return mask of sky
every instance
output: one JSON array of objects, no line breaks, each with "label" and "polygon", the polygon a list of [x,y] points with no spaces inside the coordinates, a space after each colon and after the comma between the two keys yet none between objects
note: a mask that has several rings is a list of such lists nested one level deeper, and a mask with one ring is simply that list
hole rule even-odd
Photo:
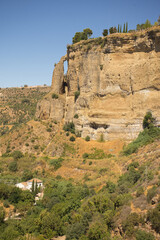
[{"label": "sky", "polygon": [[148,18],[153,25],[156,22],[160,14],[160,0],[106,0],[80,0],[82,1],[71,0],[0,0],[0,87],[20,87],[26,85],[31,86],[47,84],[45,85],[51,85],[52,76],[55,63],[59,62],[60,58],[66,54],[66,50],[67,44],[72,44],[72,38],[76,32],[81,32],[83,29],[88,28],[92,29],[93,33],[92,37],[97,37],[102,36],[103,29],[108,29],[112,26],[122,25],[126,22],[128,22],[128,29],[136,29],[136,25],[144,23]]}]

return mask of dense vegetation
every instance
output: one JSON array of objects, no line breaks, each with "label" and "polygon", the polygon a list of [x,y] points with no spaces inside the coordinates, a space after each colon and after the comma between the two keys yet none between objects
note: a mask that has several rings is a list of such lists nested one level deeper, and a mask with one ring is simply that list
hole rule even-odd
[{"label": "dense vegetation", "polygon": [[75,35],[72,40],[73,44],[78,42],[82,40],[87,40],[93,33],[91,29],[87,28],[82,31],[84,32],[76,32]]},{"label": "dense vegetation", "polygon": [[[96,192],[93,188],[86,185],[74,184],[70,181],[63,180],[62,178],[46,179],[44,194],[43,199],[38,201],[36,205],[34,205],[34,193],[27,191],[23,191],[13,185],[9,185],[2,182],[0,184],[0,199],[5,206],[12,204],[14,207],[14,213],[20,213],[20,221],[15,218],[4,221],[5,215],[4,208],[0,207],[0,239],[8,240],[13,239],[27,239],[24,237],[28,235],[37,236],[37,239],[50,239],[56,236],[66,235],[66,240],[81,239],[89,240],[116,239],[129,239],[133,237],[138,240],[143,239],[147,239],[151,240],[156,238],[152,234],[142,230],[140,226],[145,226],[149,220],[153,230],[154,230],[158,233],[160,232],[160,227],[159,223],[160,219],[160,201],[155,208],[149,211],[144,215],[140,215],[134,212],[128,212],[125,210],[130,204],[133,198],[132,193],[133,189],[137,187],[145,178],[145,168],[137,162],[133,162],[128,165],[125,173],[121,175],[116,184],[115,183],[108,181],[104,187]],[[122,236],[111,238],[111,231],[115,229],[119,223],[118,217],[122,211],[124,216],[121,218],[122,230]],[[156,195],[155,190],[158,191],[158,185],[154,185],[154,193],[149,201]],[[142,190],[139,196],[144,195]]]},{"label": "dense vegetation", "polygon": [[154,126],[154,118],[152,116],[151,112],[147,112],[145,116],[143,122],[143,126],[144,130],[141,132],[140,133],[137,139],[132,142],[126,147],[124,149],[123,154],[125,155],[129,155],[136,152],[138,149],[138,148],[153,142],[156,139],[160,138],[160,128]]}]

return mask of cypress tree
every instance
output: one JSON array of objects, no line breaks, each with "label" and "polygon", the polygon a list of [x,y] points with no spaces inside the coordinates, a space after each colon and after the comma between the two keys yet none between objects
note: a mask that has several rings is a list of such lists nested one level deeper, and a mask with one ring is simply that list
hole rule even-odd
[{"label": "cypress tree", "polygon": [[126,22],[126,34],[128,31],[128,22]]},{"label": "cypress tree", "polygon": [[125,33],[125,22],[123,28],[123,33]]},{"label": "cypress tree", "polygon": [[35,194],[37,194],[38,193],[37,182],[36,180],[35,190]]},{"label": "cypress tree", "polygon": [[118,34],[120,31],[120,27],[118,23]]},{"label": "cypress tree", "polygon": [[31,190],[33,194],[34,192],[34,179],[32,182],[32,189]]},{"label": "cypress tree", "polygon": [[120,26],[120,34],[122,31],[122,26]]}]

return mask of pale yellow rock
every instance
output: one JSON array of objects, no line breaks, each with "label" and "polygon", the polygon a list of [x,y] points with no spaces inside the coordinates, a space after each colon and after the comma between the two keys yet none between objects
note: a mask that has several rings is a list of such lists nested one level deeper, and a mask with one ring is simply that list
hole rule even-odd
[{"label": "pale yellow rock", "polygon": [[[142,123],[144,116],[147,111],[151,111],[156,120],[156,124],[160,126],[160,26],[143,32],[124,34],[116,34],[100,39],[101,43],[97,44],[98,40],[94,39],[78,43],[68,47],[67,55],[61,58],[60,62],[56,66],[53,73],[52,84],[52,89],[54,93],[61,94],[64,98],[65,103],[59,98],[56,102],[49,99],[38,105],[41,111],[37,110],[37,117],[53,118],[59,120],[63,119],[67,122],[74,121],[77,130],[81,132],[83,137],[89,136],[93,139],[99,139],[102,134],[106,140],[110,140],[120,138],[130,141],[135,138],[142,129]],[[68,58],[68,67],[67,76],[64,76],[64,69],[63,64]],[[80,91],[80,95],[76,102],[74,102],[74,95],[76,91]],[[78,114],[79,118],[74,120],[74,113]]]}]

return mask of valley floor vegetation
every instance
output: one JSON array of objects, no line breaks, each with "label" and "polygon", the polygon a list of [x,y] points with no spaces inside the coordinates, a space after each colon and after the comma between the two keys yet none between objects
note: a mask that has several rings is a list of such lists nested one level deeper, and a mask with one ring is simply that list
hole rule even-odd
[{"label": "valley floor vegetation", "polygon": [[[44,196],[42,200],[37,201],[35,206],[35,192],[23,191],[15,186],[13,183],[8,184],[5,180],[1,178],[0,187],[0,199],[1,203],[0,212],[0,239],[6,240],[15,239],[19,240],[32,239],[51,239],[54,237],[66,235],[66,240],[80,239],[83,240],[97,240],[134,239],[138,240],[145,239],[152,240],[156,239],[154,235],[160,233],[160,198],[154,199],[160,192],[160,176],[158,172],[154,175],[153,171],[146,172],[146,166],[149,169],[151,163],[149,161],[141,165],[135,160],[126,166],[126,170],[119,178],[116,182],[107,181],[105,185],[98,190],[85,184],[75,183],[71,180],[64,179],[60,176],[50,178],[46,176],[44,179],[45,183]],[[141,205],[142,198],[147,211],[143,212],[132,211],[130,206],[134,201],[138,201]],[[25,171],[22,176],[22,181],[25,181],[33,177],[35,173]],[[11,157],[16,161],[24,157],[20,152],[14,152]],[[149,186],[154,179],[154,185],[147,190],[145,183]],[[146,231],[145,226],[151,225],[151,232]],[[8,208],[8,213],[12,208],[12,213],[5,215]],[[114,231],[118,233],[113,236]],[[60,158],[60,163],[64,160]],[[14,168],[10,170],[14,172]],[[148,206],[156,206],[153,208]],[[98,152],[97,154],[102,154]]]},{"label": "valley floor vegetation", "polygon": [[[160,129],[155,126],[155,120],[150,111],[144,116],[143,125],[143,132],[140,133],[137,139],[125,147],[119,156],[115,156],[114,152],[107,153],[102,149],[95,147],[91,149],[87,148],[82,153],[76,141],[80,138],[80,134],[76,132],[75,126],[73,122],[65,124],[61,128],[56,136],[56,130],[59,126],[56,121],[41,124],[37,121],[32,123],[38,125],[38,131],[28,126],[26,128],[29,132],[23,140],[25,149],[29,148],[33,144],[32,149],[35,153],[27,151],[23,153],[9,142],[6,148],[6,152],[0,157],[0,240],[50,240],[59,236],[66,236],[66,240],[119,240],[123,239],[146,240],[157,240],[160,236],[160,166],[159,162],[160,158],[159,148],[160,144]],[[33,178],[38,178],[42,179],[45,187],[43,190],[43,198],[37,201],[35,199],[37,191],[22,190],[14,185],[18,182],[25,182]],[[54,149],[51,148],[54,157],[48,157],[46,148],[39,145],[38,137],[32,135],[32,131],[40,133],[39,126],[43,127],[45,133],[49,138],[49,148],[54,139]],[[64,164],[66,164],[66,169],[72,168],[76,169],[76,174],[83,173],[83,178],[79,181],[75,181],[71,174],[67,179],[60,175],[63,170]],[[111,166],[116,162],[118,166],[118,170],[111,179]],[[92,144],[88,135],[85,139],[81,139],[85,145]],[[91,180],[90,175],[91,171],[95,174],[95,178]],[[103,136],[97,144],[104,144]],[[24,135],[24,127],[22,131],[19,135]],[[22,117],[22,122],[27,120]],[[72,165],[74,161],[78,165]],[[53,98],[58,98],[54,94]],[[64,137],[67,141],[63,142]]]}]

